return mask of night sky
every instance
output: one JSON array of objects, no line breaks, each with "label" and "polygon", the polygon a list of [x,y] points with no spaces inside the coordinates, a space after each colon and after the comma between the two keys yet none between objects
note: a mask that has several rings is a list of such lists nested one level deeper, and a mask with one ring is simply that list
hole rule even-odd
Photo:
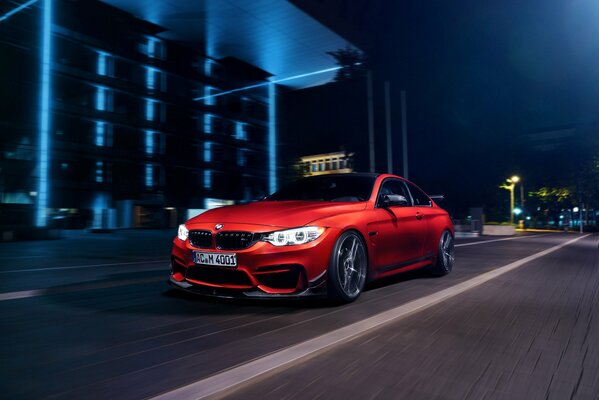
[{"label": "night sky", "polygon": [[[367,21],[367,29],[375,33],[363,38],[370,55],[375,76],[375,110],[377,138],[377,171],[386,171],[384,122],[383,81],[390,80],[392,89],[392,126],[399,147],[401,129],[399,90],[407,90],[410,178],[432,194],[442,192],[448,195],[446,206],[457,216],[465,216],[470,206],[485,205],[489,210],[507,208],[508,192],[497,188],[504,179],[516,173],[522,176],[527,191],[546,185],[575,185],[576,172],[582,162],[599,153],[599,5],[596,1],[465,1],[453,2],[435,1],[385,2],[378,19]],[[293,95],[294,105],[306,98],[305,126],[295,127],[296,131],[311,130],[321,149],[326,146],[321,141],[331,138],[328,146],[333,151],[343,133],[360,128],[363,136],[367,135],[365,90],[353,90],[352,105],[348,105],[347,84],[333,84],[326,88],[317,88]],[[539,152],[528,137],[531,133],[574,128],[574,136],[551,151]],[[395,172],[401,174],[401,149],[397,147],[394,165]],[[328,111],[326,130],[321,125],[323,109]],[[331,133],[331,121],[337,121],[337,133]],[[353,146],[365,158],[364,147]],[[337,92],[338,104],[330,106]],[[346,142],[368,143],[347,138]],[[315,103],[319,97],[323,99],[321,104]]]}]

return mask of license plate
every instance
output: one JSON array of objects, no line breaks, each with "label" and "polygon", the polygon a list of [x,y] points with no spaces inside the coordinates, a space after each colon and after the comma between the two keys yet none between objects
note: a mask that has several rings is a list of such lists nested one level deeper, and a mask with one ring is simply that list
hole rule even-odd
[{"label": "license plate", "polygon": [[233,267],[237,267],[237,259],[235,253],[211,253],[194,251],[192,254],[192,259],[195,264],[207,265],[210,266]]}]

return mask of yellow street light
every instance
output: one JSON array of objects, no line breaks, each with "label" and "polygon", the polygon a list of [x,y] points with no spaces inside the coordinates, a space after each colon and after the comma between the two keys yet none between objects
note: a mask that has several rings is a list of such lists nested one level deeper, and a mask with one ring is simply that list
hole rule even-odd
[{"label": "yellow street light", "polygon": [[510,191],[510,224],[513,225],[514,221],[514,207],[515,209],[514,192],[515,184],[519,182],[520,181],[520,177],[516,175],[515,175],[505,181],[509,184],[503,184],[503,185],[499,187],[502,188],[506,189]]}]

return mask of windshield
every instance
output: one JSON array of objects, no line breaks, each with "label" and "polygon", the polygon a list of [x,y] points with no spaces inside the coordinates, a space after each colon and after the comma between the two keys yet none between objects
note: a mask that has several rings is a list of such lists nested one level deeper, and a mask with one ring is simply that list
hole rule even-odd
[{"label": "windshield", "polygon": [[345,175],[328,175],[304,178],[289,184],[265,199],[272,201],[299,200],[314,201],[349,202],[365,201],[369,199],[377,176],[371,176],[347,174]]}]

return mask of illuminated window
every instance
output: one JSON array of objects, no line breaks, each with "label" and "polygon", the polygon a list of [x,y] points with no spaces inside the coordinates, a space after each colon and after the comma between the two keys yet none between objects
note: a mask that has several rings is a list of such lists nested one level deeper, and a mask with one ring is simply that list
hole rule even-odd
[{"label": "illuminated window", "polygon": [[166,75],[161,71],[155,68],[151,67],[146,67],[146,87],[151,90],[157,89],[163,91],[166,89]]},{"label": "illuminated window", "polygon": [[113,99],[113,92],[109,89],[105,87],[101,86],[96,86],[96,110],[103,111],[112,111]]},{"label": "illuminated window", "polygon": [[154,169],[152,164],[146,164],[145,169],[145,186],[148,187],[153,187],[154,183],[153,170]]},{"label": "illuminated window", "polygon": [[246,124],[242,122],[237,121],[236,124],[236,138],[239,140],[247,140]]},{"label": "illuminated window", "polygon": [[95,176],[95,180],[97,183],[101,183],[104,182],[104,165],[103,161],[97,161],[96,164]]},{"label": "illuminated window", "polygon": [[98,75],[105,76],[113,76],[114,66],[114,58],[108,53],[101,51],[99,51],[97,55],[97,67],[96,71]]},{"label": "illuminated window", "polygon": [[152,37],[147,37],[146,41],[141,47],[141,52],[152,58],[164,59],[166,55],[166,51],[164,43],[159,39]]},{"label": "illuminated window", "polygon": [[95,121],[95,145],[101,147],[112,147],[112,124],[108,123],[104,121]]},{"label": "illuminated window", "polygon": [[155,87],[156,76],[158,71],[154,68],[150,67],[146,67],[146,87],[149,89],[154,89]]},{"label": "illuminated window", "polygon": [[207,189],[211,189],[212,187],[212,171],[210,170],[204,170],[204,188]]},{"label": "illuminated window", "polygon": [[145,131],[145,150],[146,154],[150,155],[154,154],[154,132],[149,130]]},{"label": "illuminated window", "polygon": [[212,124],[214,116],[211,114],[204,114],[204,133],[209,134],[213,133],[212,132]]},{"label": "illuminated window", "polygon": [[238,166],[243,167],[244,167],[247,165],[247,161],[246,152],[244,149],[237,149],[237,162]]},{"label": "illuminated window", "polygon": [[205,76],[209,77],[212,76],[212,71],[213,61],[209,59],[205,59],[204,64],[204,72]]},{"label": "illuminated window", "polygon": [[212,160],[212,143],[208,141],[206,142],[204,142],[204,161],[207,162],[211,162]]},{"label": "illuminated window", "polygon": [[146,99],[145,115],[145,119],[149,121],[154,121],[155,119],[155,110],[157,102],[151,99]]},{"label": "illuminated window", "polygon": [[205,95],[204,104],[207,105],[215,105],[216,101],[215,97],[212,96],[215,92],[214,88],[209,86],[205,86],[204,89],[204,97]]}]

